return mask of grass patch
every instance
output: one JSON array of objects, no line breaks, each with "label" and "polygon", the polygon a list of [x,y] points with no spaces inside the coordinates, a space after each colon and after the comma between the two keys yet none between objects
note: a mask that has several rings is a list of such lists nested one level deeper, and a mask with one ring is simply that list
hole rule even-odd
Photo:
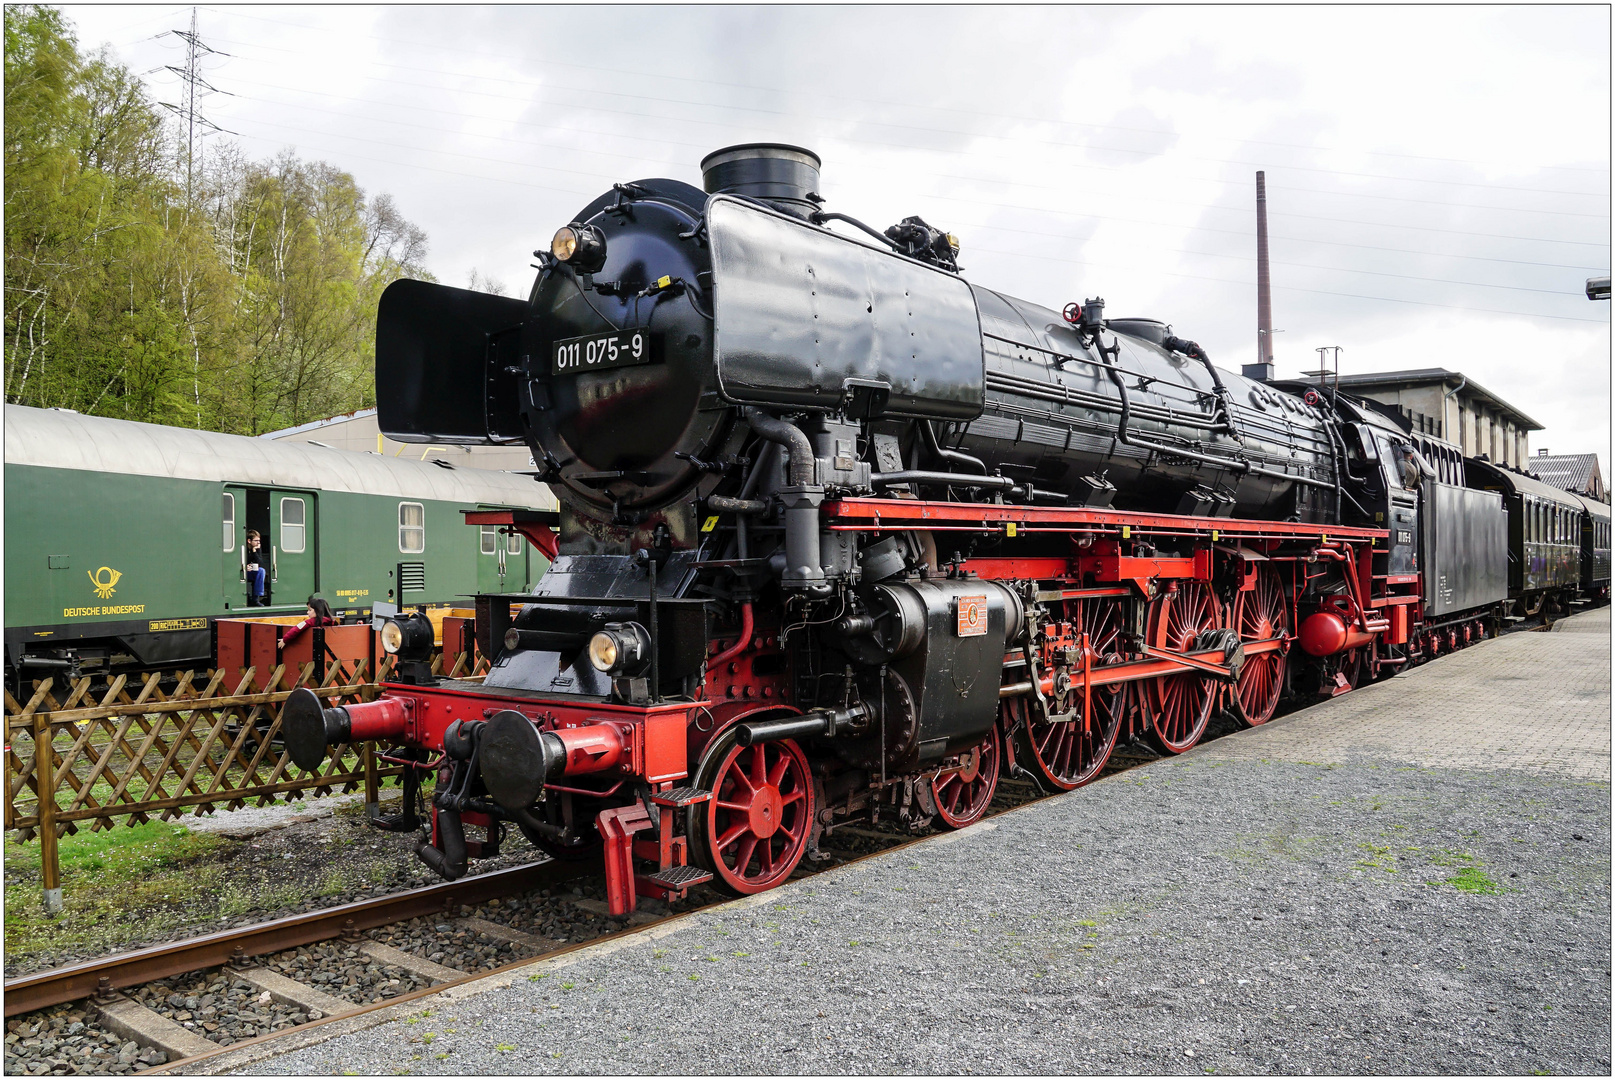
[{"label": "grass patch", "polygon": [[1463,892],[1482,894],[1495,894],[1501,891],[1500,886],[1489,878],[1478,866],[1466,866],[1453,877],[1446,879],[1446,883]]},{"label": "grass patch", "polygon": [[[236,845],[215,834],[196,833],[166,822],[154,821],[142,825],[92,832],[87,829],[60,839],[58,849],[64,892],[64,911],[54,919],[47,917],[34,894],[40,880],[40,843],[7,840],[4,847],[6,877],[16,893],[5,907],[5,945],[13,956],[57,948],[91,946],[138,929],[139,921],[130,921],[131,908],[159,912],[204,901],[218,904],[224,911],[225,892],[222,868],[209,858]],[[158,913],[145,923],[154,930],[165,922]]]},{"label": "grass patch", "polygon": [[211,832],[194,832],[177,823],[157,821],[93,832],[85,828],[58,841],[64,908],[55,918],[46,915],[40,902],[40,846],[37,840],[4,842],[5,882],[11,894],[3,916],[8,964],[25,968],[54,961],[63,953],[98,953],[179,930],[200,932],[216,928],[220,918],[295,908],[305,901],[383,882],[396,874],[397,856],[374,842],[354,852],[351,833],[362,826],[345,816],[335,821],[292,826],[244,841]]}]

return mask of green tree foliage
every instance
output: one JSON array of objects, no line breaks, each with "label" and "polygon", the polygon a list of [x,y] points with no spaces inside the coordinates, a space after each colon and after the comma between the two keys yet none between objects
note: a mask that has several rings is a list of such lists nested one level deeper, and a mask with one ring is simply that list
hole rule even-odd
[{"label": "green tree foliage", "polygon": [[425,237],[384,194],[369,198],[349,175],[327,164],[305,162],[288,152],[268,162],[251,161],[233,144],[209,145],[205,169],[186,198],[182,148],[136,77],[104,54],[83,55],[60,13],[46,6],[5,8],[4,131],[5,211],[5,400],[154,422],[254,434],[373,404],[374,319],[380,291],[400,276],[424,277]]}]

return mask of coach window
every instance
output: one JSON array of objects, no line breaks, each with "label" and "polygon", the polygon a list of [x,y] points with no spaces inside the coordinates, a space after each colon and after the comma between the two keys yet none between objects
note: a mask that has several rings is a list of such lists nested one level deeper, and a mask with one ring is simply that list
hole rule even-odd
[{"label": "coach window", "polygon": [[425,550],[424,506],[419,503],[404,502],[399,504],[399,551],[405,554],[420,554]]},{"label": "coach window", "polygon": [[296,554],[304,552],[306,548],[305,515],[305,501],[299,498],[282,498],[281,503],[281,550],[288,554]]},{"label": "coach window", "polygon": [[520,554],[523,549],[523,537],[518,533],[513,532],[507,536],[506,543],[506,547],[507,553],[514,555]]},{"label": "coach window", "polygon": [[497,526],[482,525],[480,533],[480,554],[491,555],[496,554],[498,541]]},{"label": "coach window", "polygon": [[235,547],[235,501],[233,493],[225,492],[222,498],[222,551],[231,553]]}]

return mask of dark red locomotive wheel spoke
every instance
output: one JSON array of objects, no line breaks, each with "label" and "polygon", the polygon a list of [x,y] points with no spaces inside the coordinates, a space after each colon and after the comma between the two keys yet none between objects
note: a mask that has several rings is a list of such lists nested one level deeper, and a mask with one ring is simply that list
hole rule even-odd
[{"label": "dark red locomotive wheel spoke", "polygon": [[[1121,725],[1135,697],[1131,690],[1121,685],[1092,690],[1090,722],[1084,724],[1081,686],[1049,701],[1051,712],[1072,715],[1073,719],[1051,722],[1032,698],[1009,699],[1003,716],[1013,733],[1016,758],[1042,789],[1049,792],[1068,791],[1094,780],[1105,766],[1115,746]],[[1120,660],[1121,612],[1117,604],[1100,601],[1068,601],[1067,614],[1088,635],[1092,668]]]},{"label": "dark red locomotive wheel spoke", "polygon": [[[1216,684],[1196,672],[1191,671],[1148,681],[1140,694],[1142,704],[1154,721],[1149,734],[1150,742],[1165,754],[1179,754],[1193,747],[1203,735],[1219,692]],[[1151,603],[1147,635],[1154,648],[1173,651],[1189,651],[1200,633],[1223,625],[1220,606],[1206,584],[1183,580]]]},{"label": "dark red locomotive wheel spoke", "polygon": [[[1289,608],[1278,574],[1273,568],[1265,566],[1259,571],[1255,589],[1237,594],[1233,623],[1243,642],[1262,641],[1289,635],[1291,631]],[[1263,724],[1272,717],[1283,690],[1287,657],[1278,650],[1247,656],[1237,682],[1235,698],[1241,720],[1250,727]]]},{"label": "dark red locomotive wheel spoke", "polygon": [[945,771],[932,778],[931,785],[939,823],[949,828],[961,829],[980,819],[989,807],[997,786],[1001,755],[999,734],[995,726],[983,742],[966,756],[963,767],[950,772]]},{"label": "dark red locomotive wheel spoke", "polygon": [[715,874],[716,884],[727,891],[743,895],[760,892],[782,883],[796,867],[805,852],[812,811],[810,770],[807,760],[794,740],[781,740],[740,747],[730,737],[716,747],[700,770],[700,777],[716,796],[710,806],[698,806],[693,816],[700,860]]}]

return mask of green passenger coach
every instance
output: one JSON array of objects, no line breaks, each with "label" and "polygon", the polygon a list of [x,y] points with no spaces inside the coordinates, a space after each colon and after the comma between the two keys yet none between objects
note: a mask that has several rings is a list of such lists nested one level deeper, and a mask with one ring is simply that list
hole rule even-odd
[{"label": "green passenger coach", "polygon": [[[102,670],[205,664],[210,658],[212,618],[302,612],[308,595],[319,593],[337,610],[366,611],[378,600],[402,606],[449,604],[476,592],[528,591],[548,564],[519,537],[465,525],[462,509],[554,509],[550,489],[527,476],[252,438],[6,405],[4,443],[5,650],[8,675],[44,675],[49,669]],[[266,606],[248,606],[245,533],[259,532],[268,573]]]}]

